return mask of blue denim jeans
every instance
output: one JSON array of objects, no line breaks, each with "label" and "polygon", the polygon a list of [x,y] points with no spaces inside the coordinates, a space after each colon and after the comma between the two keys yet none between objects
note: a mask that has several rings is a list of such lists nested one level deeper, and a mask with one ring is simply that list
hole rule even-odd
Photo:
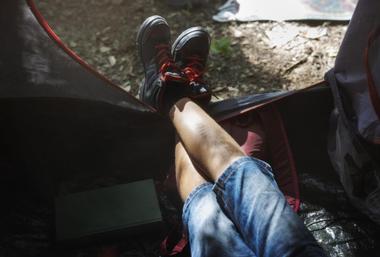
[{"label": "blue denim jeans", "polygon": [[288,205],[284,196],[279,189],[275,181],[269,165],[263,161],[249,157],[242,157],[229,166],[214,184],[206,183],[196,188],[186,200],[183,211],[183,222],[188,235],[192,257],[227,256],[261,256],[265,257],[274,256],[327,256],[304,225],[301,220]]}]

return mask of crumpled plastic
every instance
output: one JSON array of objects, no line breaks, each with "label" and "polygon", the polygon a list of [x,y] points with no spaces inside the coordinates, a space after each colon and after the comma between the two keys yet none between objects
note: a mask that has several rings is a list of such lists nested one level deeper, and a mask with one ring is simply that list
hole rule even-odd
[{"label": "crumpled plastic", "polygon": [[350,256],[380,256],[377,248],[380,244],[380,228],[367,217],[354,208],[350,203],[343,188],[338,180],[334,180],[323,178],[312,173],[302,173],[299,175],[301,194],[301,204],[299,214],[304,221],[305,225],[312,233],[315,238],[331,257]]}]

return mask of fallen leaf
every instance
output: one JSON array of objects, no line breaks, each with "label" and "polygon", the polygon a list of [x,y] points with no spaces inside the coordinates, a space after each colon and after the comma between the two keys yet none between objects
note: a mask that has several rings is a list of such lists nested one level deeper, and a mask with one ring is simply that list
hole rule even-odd
[{"label": "fallen leaf", "polygon": [[281,47],[285,45],[299,35],[299,30],[297,26],[286,24],[284,25],[278,25],[272,28],[271,30],[265,31],[265,35],[266,35],[269,41],[269,44],[272,48],[277,47]]},{"label": "fallen leaf", "polygon": [[316,27],[314,28],[308,28],[304,34],[304,38],[305,37],[309,39],[317,39],[323,36],[327,35],[327,28],[325,27]]},{"label": "fallen leaf", "polygon": [[113,56],[109,56],[108,59],[111,67],[115,65],[116,63],[116,58]]},{"label": "fallen leaf", "polygon": [[101,53],[105,53],[110,51],[112,49],[109,47],[103,46],[102,45],[99,49]]},{"label": "fallen leaf", "polygon": [[77,43],[73,41],[70,41],[69,44],[70,47],[76,47],[77,45]]}]

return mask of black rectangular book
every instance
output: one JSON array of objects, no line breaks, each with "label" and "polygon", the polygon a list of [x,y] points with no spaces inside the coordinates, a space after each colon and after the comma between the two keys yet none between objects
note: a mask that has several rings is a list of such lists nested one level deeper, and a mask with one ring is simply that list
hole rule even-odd
[{"label": "black rectangular book", "polygon": [[56,198],[55,204],[56,218],[56,241],[63,243],[79,243],[90,242],[94,240],[115,239],[122,237],[138,234],[154,230],[160,227],[162,223],[162,217],[153,180],[151,179],[141,181],[72,194]]}]

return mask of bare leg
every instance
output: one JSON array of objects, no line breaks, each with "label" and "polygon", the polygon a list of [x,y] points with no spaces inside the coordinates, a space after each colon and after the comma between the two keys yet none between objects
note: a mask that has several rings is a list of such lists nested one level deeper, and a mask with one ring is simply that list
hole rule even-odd
[{"label": "bare leg", "polygon": [[243,151],[230,135],[222,128],[196,104],[187,98],[183,98],[176,103],[170,110],[170,117],[185,148],[187,153],[196,164],[205,174],[209,178],[214,182],[224,170],[237,159],[246,155]]},{"label": "bare leg", "polygon": [[[188,155],[181,142],[176,143],[175,155],[176,177],[178,191],[182,199],[185,203],[184,206],[182,219],[185,226],[190,244],[191,256],[196,257],[227,256],[256,257],[244,242],[231,220],[224,214],[217,201],[216,196],[212,189],[214,185],[207,182],[199,173]],[[194,193],[189,197],[191,192]]]},{"label": "bare leg", "polygon": [[177,188],[182,201],[185,201],[191,192],[198,186],[202,184],[208,182],[200,174],[196,169],[190,158],[186,152],[181,142],[176,143],[175,154],[175,166],[176,178]]}]

